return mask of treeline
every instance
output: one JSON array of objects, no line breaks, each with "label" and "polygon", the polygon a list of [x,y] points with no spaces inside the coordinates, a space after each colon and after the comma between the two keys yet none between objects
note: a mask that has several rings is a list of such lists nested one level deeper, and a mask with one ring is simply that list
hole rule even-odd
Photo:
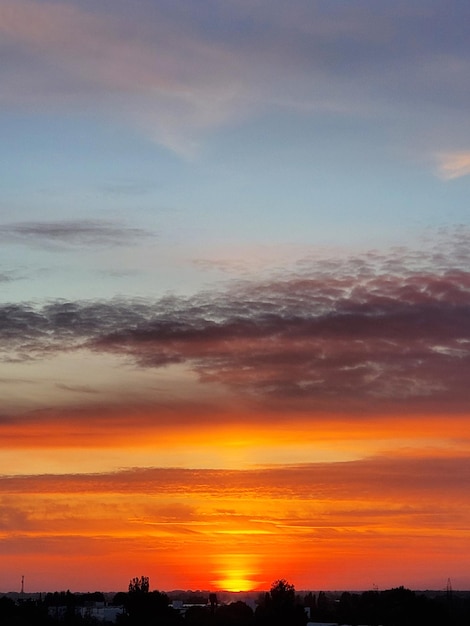
[{"label": "treeline", "polygon": [[375,590],[362,593],[343,592],[340,596],[325,593],[301,595],[296,594],[294,587],[283,579],[274,582],[269,592],[259,595],[255,609],[240,601],[219,605],[216,594],[203,595],[199,598],[191,597],[191,604],[175,608],[171,605],[169,596],[162,592],[149,590],[148,578],[131,580],[128,592],[115,594],[111,604],[121,608],[113,621],[104,621],[79,607],[105,606],[105,596],[99,592],[88,594],[75,594],[68,592],[49,593],[35,600],[27,599],[16,601],[5,596],[0,598],[0,625],[8,626],[107,626],[114,622],[118,626],[305,626],[308,621],[355,626],[362,624],[373,626],[470,626],[470,595],[444,594],[432,597],[401,587],[380,592]]},{"label": "treeline", "polygon": [[355,626],[359,624],[391,626],[470,626],[470,594],[463,598],[449,595],[440,595],[432,597],[423,593],[417,593],[403,587],[378,592],[377,590],[360,593],[343,592],[339,598],[333,598],[320,591],[317,598],[313,594],[309,594],[304,598],[305,605],[310,607],[311,619],[318,622],[328,622],[338,624],[348,624]]},{"label": "treeline", "polygon": [[0,626],[57,626],[58,622],[71,625],[78,624],[85,626],[89,623],[96,624],[83,618],[76,612],[79,607],[90,606],[100,603],[105,604],[105,596],[102,592],[84,593],[73,593],[69,591],[41,594],[39,599],[21,598],[14,600],[6,596],[0,597]]}]

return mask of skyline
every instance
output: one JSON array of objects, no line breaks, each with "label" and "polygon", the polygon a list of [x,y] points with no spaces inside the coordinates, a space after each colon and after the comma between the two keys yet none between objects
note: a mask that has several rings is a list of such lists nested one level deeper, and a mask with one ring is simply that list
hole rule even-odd
[{"label": "skyline", "polygon": [[298,589],[444,588],[449,577],[455,589],[470,589],[470,419],[470,213],[468,205],[470,167],[468,2],[398,1],[389,6],[368,1],[244,1],[102,0],[0,0],[0,112],[2,192],[0,227],[0,589],[11,591],[24,574],[30,591],[69,588],[76,591],[123,589],[131,577],[146,574],[156,589],[267,589],[273,580],[286,577]]}]

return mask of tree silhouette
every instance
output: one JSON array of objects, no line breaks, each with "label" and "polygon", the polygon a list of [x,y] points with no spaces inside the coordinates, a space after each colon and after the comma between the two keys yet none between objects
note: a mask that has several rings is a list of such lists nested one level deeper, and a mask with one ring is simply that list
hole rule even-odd
[{"label": "tree silhouette", "polygon": [[130,580],[128,589],[129,593],[133,593],[137,594],[142,593],[149,593],[149,577],[141,576],[140,578],[136,577]]},{"label": "tree silhouette", "polygon": [[184,621],[186,625],[193,626],[208,626],[212,622],[211,617],[210,611],[207,607],[197,606],[195,605],[188,608],[185,614]]},{"label": "tree silhouette", "polygon": [[129,586],[129,590],[125,598],[124,603],[125,615],[120,619],[121,623],[131,626],[152,626],[155,624],[162,626],[177,624],[181,621],[178,613],[169,606],[169,599],[166,594],[158,591],[149,592],[149,578],[144,576],[131,579]]},{"label": "tree silhouette", "polygon": [[289,583],[284,579],[278,579],[272,585],[269,594],[266,594],[264,602],[258,606],[255,613],[256,623],[262,626],[266,625],[281,626],[302,626],[306,624],[307,620],[306,614],[302,605],[296,601],[295,589],[293,585]]},{"label": "tree silhouette", "polygon": [[254,623],[254,614],[252,609],[243,601],[237,601],[229,604],[220,606],[215,613],[215,622],[216,626],[252,626]]}]

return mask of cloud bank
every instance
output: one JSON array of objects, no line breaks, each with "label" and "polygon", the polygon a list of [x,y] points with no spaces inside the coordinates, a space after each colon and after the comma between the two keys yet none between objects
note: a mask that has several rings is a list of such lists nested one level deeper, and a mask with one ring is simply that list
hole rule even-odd
[{"label": "cloud bank", "polygon": [[24,303],[0,306],[0,335],[4,360],[42,359],[49,355],[78,348],[132,359],[139,368],[162,368],[176,363],[197,374],[201,382],[217,382],[252,400],[261,399],[276,406],[317,410],[367,411],[408,406],[427,411],[467,410],[470,355],[470,278],[464,230],[453,237],[451,256],[436,248],[420,253],[403,249],[392,251],[387,255],[370,254],[341,261],[333,259],[309,265],[305,262],[301,270],[263,280],[233,283],[225,291],[199,293],[191,298],[170,296],[153,303],[143,299],[84,302],[56,301],[39,308]]}]

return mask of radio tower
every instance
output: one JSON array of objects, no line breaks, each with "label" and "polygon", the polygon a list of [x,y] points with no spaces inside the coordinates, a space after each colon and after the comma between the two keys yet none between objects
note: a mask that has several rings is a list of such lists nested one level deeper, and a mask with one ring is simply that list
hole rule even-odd
[{"label": "radio tower", "polygon": [[452,586],[450,578],[448,578],[446,590],[447,605],[447,609],[449,618],[449,620],[452,618],[453,614],[453,593]]},{"label": "radio tower", "polygon": [[24,575],[22,575],[21,580],[21,593],[23,596],[24,592]]},{"label": "radio tower", "polygon": [[448,601],[451,602],[452,600],[452,596],[453,592],[452,587],[451,580],[452,579],[448,578],[446,590],[446,593]]}]

